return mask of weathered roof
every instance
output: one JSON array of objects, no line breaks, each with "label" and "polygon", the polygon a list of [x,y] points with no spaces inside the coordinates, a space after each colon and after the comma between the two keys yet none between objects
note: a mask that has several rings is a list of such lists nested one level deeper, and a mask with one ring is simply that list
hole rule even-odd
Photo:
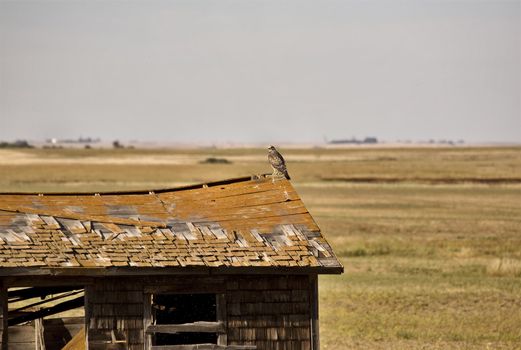
[{"label": "weathered roof", "polygon": [[225,270],[229,267],[255,268],[274,267],[310,269],[322,273],[339,273],[343,269],[320,230],[289,181],[282,179],[274,182],[265,176],[224,181],[182,188],[142,192],[51,194],[0,194],[0,275],[7,275],[12,269],[49,270],[58,269],[62,272],[74,268],[100,268],[123,267],[133,268],[198,267]]}]

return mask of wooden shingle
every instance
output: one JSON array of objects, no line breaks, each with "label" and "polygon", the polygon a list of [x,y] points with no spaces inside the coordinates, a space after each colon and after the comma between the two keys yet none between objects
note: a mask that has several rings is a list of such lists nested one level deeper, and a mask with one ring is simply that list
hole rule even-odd
[{"label": "wooden shingle", "polygon": [[196,267],[219,268],[227,267],[248,268],[315,268],[322,273],[340,273],[342,267],[310,214],[289,181],[284,179],[275,181],[261,175],[255,179],[243,178],[175,189],[135,192],[88,194],[0,194],[0,265],[4,274],[17,267],[66,268],[76,267],[89,268],[124,267],[133,268],[156,267]]}]

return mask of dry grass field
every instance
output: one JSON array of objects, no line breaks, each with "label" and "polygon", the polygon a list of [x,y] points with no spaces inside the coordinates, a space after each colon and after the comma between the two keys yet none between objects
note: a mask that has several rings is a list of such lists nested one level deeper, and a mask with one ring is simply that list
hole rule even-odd
[{"label": "dry grass field", "polygon": [[[294,185],[345,266],[345,275],[320,277],[321,345],[323,349],[521,349],[521,148],[383,148],[283,149]],[[253,174],[270,172],[263,149],[213,149],[183,150],[0,150],[0,191],[94,191],[161,188]],[[201,164],[208,157],[227,158],[232,164]]]}]

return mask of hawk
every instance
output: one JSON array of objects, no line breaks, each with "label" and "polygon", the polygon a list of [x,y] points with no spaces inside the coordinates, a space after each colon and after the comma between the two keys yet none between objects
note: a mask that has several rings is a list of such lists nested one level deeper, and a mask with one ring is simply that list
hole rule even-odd
[{"label": "hawk", "polygon": [[272,180],[273,178],[273,181],[275,176],[284,176],[286,179],[290,180],[290,176],[289,176],[283,156],[278,152],[274,146],[270,146],[268,149],[268,160],[270,164],[273,169]]}]

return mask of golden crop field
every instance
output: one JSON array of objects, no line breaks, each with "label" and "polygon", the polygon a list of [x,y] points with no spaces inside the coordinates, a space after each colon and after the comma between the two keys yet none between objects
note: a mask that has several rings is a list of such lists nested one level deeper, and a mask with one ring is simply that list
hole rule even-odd
[{"label": "golden crop field", "polygon": [[[320,276],[320,341],[323,349],[521,349],[521,148],[424,147],[420,148],[354,148],[283,149],[294,185],[345,267],[344,275]],[[15,191],[92,191],[163,188],[260,173],[270,172],[264,149],[224,149],[202,148],[170,150],[108,149],[0,150],[0,192]],[[208,164],[203,161],[209,157],[226,158],[230,164]]]}]

